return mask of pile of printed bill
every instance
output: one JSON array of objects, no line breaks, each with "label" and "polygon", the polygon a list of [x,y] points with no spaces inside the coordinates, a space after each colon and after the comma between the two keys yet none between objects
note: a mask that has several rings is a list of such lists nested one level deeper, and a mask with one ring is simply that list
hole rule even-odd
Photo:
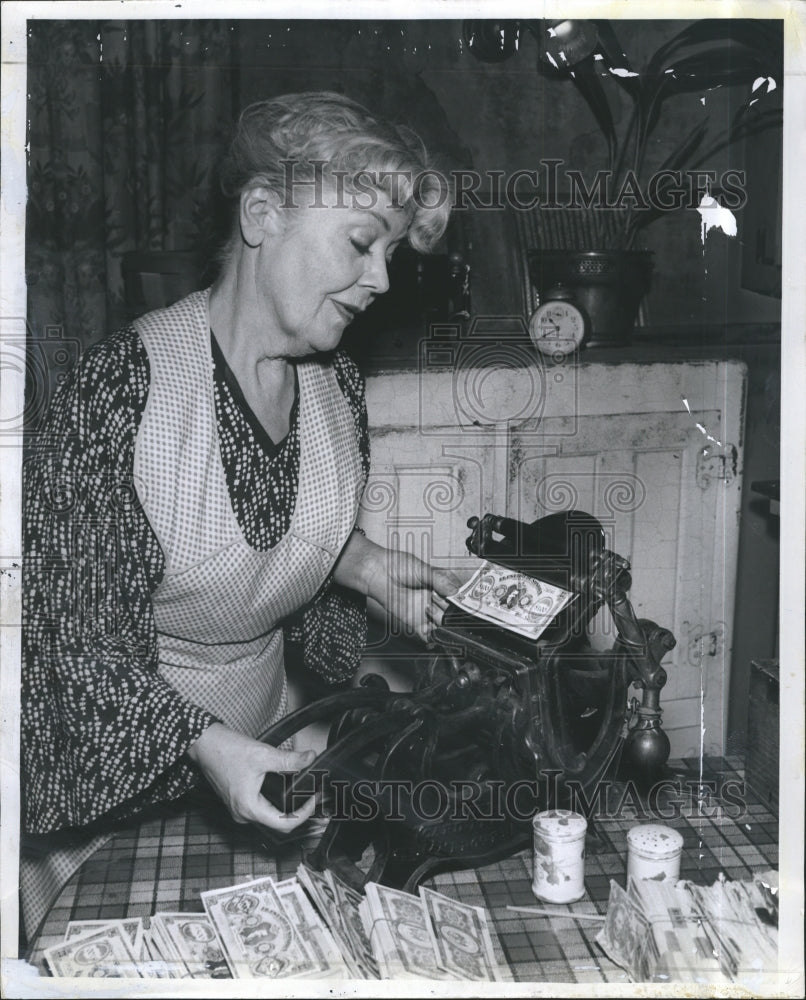
[{"label": "pile of printed bill", "polygon": [[296,876],[279,882],[268,876],[230,887],[200,893],[205,912],[155,913],[145,927],[143,919],[70,921],[64,941],[43,952],[49,969],[55,977],[225,978],[422,979],[507,980],[497,963],[486,911],[423,887],[417,896],[371,882],[359,894],[331,871],[317,872],[301,864]]},{"label": "pile of printed bill", "polygon": [[716,985],[747,982],[752,976],[776,969],[778,960],[778,906],[777,873],[768,871],[745,881],[731,881],[722,876],[712,886],[701,886],[689,881],[628,880],[627,891],[612,880],[606,920],[597,940],[609,957],[626,971],[634,982],[692,982]]}]

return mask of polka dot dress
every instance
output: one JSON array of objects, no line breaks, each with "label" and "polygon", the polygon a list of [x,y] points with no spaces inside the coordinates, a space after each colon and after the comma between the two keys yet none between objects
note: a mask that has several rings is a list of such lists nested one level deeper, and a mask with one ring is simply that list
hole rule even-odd
[{"label": "polka dot dress", "polygon": [[[147,399],[150,378],[148,357],[134,328],[121,330],[86,352],[55,398],[43,433],[34,440],[25,462],[24,571],[24,650],[22,731],[24,820],[28,832],[41,833],[134,814],[147,805],[180,796],[199,779],[184,753],[216,717],[183,697],[158,672],[156,628],[151,598],[167,573],[162,549],[133,487],[135,441]],[[271,442],[249,409],[217,346],[213,341],[213,385],[222,464],[234,515],[247,543],[261,552],[273,548],[289,529],[299,476],[298,401],[293,407],[289,432],[282,442]],[[285,623],[286,641],[300,651],[308,667],[329,682],[342,681],[356,671],[367,630],[363,599],[328,582],[313,601]],[[370,461],[362,379],[347,355],[336,353],[332,370],[352,413],[364,478]]]}]

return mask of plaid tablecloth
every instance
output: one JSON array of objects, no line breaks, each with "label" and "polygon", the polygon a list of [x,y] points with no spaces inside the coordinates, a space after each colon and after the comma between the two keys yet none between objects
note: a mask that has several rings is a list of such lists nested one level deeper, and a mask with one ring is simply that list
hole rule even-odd
[{"label": "plaid tablecloth", "polygon": [[[713,883],[721,871],[730,879],[744,879],[778,865],[778,818],[748,792],[741,798],[735,794],[743,779],[742,762],[734,757],[670,762],[674,778],[680,782],[714,782],[719,790],[727,780],[734,782],[731,803],[709,795],[696,802],[684,801],[677,818],[637,817],[626,807],[621,815],[596,819],[596,839],[589,841],[585,872],[586,895],[579,902],[566,906],[544,905],[531,894],[532,857],[529,851],[479,869],[440,874],[424,884],[489,911],[498,939],[499,958],[516,982],[628,982],[626,974],[607,958],[595,939],[602,923],[573,919],[573,913],[606,913],[611,878],[626,886],[626,832],[638,822],[663,822],[680,830],[684,838],[680,877],[706,885]],[[234,825],[226,817],[190,808],[119,833],[84,864],[60,894],[30,951],[27,960],[42,968],[42,951],[63,938],[68,920],[148,917],[156,911],[202,911],[200,893],[269,874],[281,878],[293,875],[303,853],[300,843],[290,843],[270,854],[251,827]],[[507,906],[533,906],[569,914],[549,917],[514,913]]]}]

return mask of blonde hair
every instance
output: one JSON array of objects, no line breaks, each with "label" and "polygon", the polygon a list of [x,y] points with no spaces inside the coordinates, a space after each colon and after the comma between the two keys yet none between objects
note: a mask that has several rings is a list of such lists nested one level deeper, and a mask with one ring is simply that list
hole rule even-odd
[{"label": "blonde hair", "polygon": [[221,168],[221,188],[226,197],[236,199],[248,188],[260,183],[288,196],[289,173],[296,183],[309,182],[317,175],[343,178],[347,189],[356,190],[353,183],[360,179],[360,191],[365,192],[369,186],[390,196],[395,206],[409,211],[411,218],[407,239],[413,248],[424,253],[432,252],[447,227],[452,201],[449,177],[435,166],[419,136],[409,128],[385,122],[352,100],[333,92],[309,92],[283,96],[251,104],[241,113],[231,145]]}]

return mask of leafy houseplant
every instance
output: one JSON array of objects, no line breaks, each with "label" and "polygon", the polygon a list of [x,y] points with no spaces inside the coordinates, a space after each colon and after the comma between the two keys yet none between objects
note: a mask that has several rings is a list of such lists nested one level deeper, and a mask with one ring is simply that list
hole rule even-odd
[{"label": "leafy houseplant", "polygon": [[[607,144],[601,170],[583,187],[577,179],[577,196],[567,206],[541,210],[541,223],[528,253],[530,274],[542,297],[553,283],[570,284],[579,303],[591,313],[594,343],[622,343],[628,340],[642,296],[648,291],[652,268],[651,252],[640,249],[644,229],[664,214],[682,207],[695,207],[709,190],[701,190],[694,174],[713,162],[713,156],[735,143],[781,125],[782,117],[780,96],[783,56],[781,21],[714,19],[689,24],[660,46],[637,71],[630,63],[610,21],[466,21],[463,35],[471,52],[484,61],[500,61],[518,52],[521,35],[526,31],[537,39],[540,72],[554,79],[567,79],[586,102]],[[705,110],[660,163],[650,164],[651,155],[663,131],[666,102],[679,94],[698,93],[733,85],[747,85],[747,95],[727,126],[715,129]],[[613,113],[617,87],[628,95],[630,112],[618,127]],[[615,297],[604,294],[612,287]]]}]

